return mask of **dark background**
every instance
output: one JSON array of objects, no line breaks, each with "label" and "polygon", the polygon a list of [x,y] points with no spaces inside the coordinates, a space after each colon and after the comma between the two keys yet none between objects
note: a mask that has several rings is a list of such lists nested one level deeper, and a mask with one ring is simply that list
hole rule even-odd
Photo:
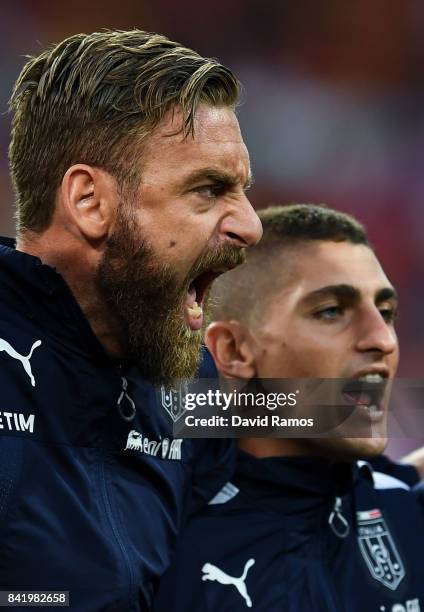
[{"label": "dark background", "polygon": [[[420,0],[226,0],[156,0],[152,2],[126,0],[92,3],[76,0],[69,6],[44,0],[1,0],[0,31],[0,234],[13,234],[13,197],[8,176],[7,150],[9,134],[8,96],[27,54],[36,54],[49,44],[77,32],[87,32],[107,27],[126,29],[135,27],[161,32],[207,55],[216,57],[234,69],[244,85],[243,103],[239,111],[241,125],[250,153],[256,182],[250,198],[257,208],[274,203],[303,202],[325,203],[355,215],[367,225],[371,239],[388,274],[401,295],[401,311],[398,327],[401,345],[401,377],[421,377],[423,368],[424,332],[422,323],[424,296],[424,257],[422,204],[424,188],[424,3]],[[402,451],[400,440],[391,446],[394,455]]]}]

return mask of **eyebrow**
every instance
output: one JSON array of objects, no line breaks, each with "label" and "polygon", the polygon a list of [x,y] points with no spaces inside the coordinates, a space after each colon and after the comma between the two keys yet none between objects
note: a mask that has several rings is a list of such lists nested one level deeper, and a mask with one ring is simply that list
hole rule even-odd
[{"label": "eyebrow", "polygon": [[[361,297],[361,294],[359,290],[351,285],[343,284],[336,285],[329,285],[318,289],[307,294],[301,301],[306,304],[328,297],[334,297],[342,301],[354,304],[358,303]],[[378,290],[375,296],[375,303],[379,304],[385,301],[391,300],[398,301],[398,296],[396,290],[391,287],[387,287]]]},{"label": "eyebrow", "polygon": [[391,287],[390,288],[388,287],[389,288],[384,288],[378,291],[376,295],[375,302],[378,304],[382,302],[390,300],[395,300],[393,301],[398,302],[399,298],[397,293],[395,289]]},{"label": "eyebrow", "polygon": [[[214,168],[202,168],[202,169],[194,171],[183,180],[182,187],[186,188],[203,180],[208,180],[212,182],[229,188],[239,184],[239,179],[237,175],[222,170],[218,170]],[[243,189],[246,190],[251,187],[254,181],[252,174],[249,171],[249,175],[243,185]]]}]

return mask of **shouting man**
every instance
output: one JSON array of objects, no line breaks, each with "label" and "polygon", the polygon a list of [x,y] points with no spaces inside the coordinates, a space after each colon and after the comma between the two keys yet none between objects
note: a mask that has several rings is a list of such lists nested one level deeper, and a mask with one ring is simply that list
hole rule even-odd
[{"label": "shouting man", "polygon": [[216,469],[210,445],[197,446],[189,441],[173,440],[164,408],[155,405],[155,390],[149,383],[161,384],[164,397],[175,379],[195,375],[205,325],[208,288],[214,277],[242,262],[245,248],[259,241],[262,227],[244,192],[251,181],[249,159],[234,111],[239,95],[239,83],[227,68],[159,35],[133,30],[74,35],[30,60],[22,70],[10,101],[13,114],[10,164],[16,195],[17,242],[5,239],[0,248],[0,377],[1,381],[0,440],[0,581],[1,589],[68,591],[72,610],[149,610],[156,580],[166,567],[193,472]]}]

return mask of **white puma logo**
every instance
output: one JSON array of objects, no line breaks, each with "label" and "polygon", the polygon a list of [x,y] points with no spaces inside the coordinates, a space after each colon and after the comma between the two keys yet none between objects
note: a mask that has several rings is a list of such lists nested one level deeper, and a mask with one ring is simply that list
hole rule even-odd
[{"label": "white puma logo", "polygon": [[0,338],[0,352],[4,351],[11,357],[21,362],[27,375],[29,376],[32,386],[35,387],[35,380],[31,369],[30,360],[32,356],[34,350],[42,344],[41,340],[38,340],[33,344],[29,353],[27,356],[19,354],[8,342]]},{"label": "white puma logo", "polygon": [[202,568],[203,575],[202,580],[218,581],[220,584],[227,585],[233,585],[244,599],[248,608],[252,608],[252,601],[248,594],[245,581],[248,571],[255,563],[255,559],[250,558],[246,563],[242,575],[238,578],[229,575],[211,563],[206,563]]}]

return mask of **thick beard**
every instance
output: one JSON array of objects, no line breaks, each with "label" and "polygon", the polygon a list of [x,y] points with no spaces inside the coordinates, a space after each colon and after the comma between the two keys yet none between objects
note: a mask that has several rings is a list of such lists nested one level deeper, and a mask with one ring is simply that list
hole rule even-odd
[{"label": "thick beard", "polygon": [[119,321],[122,335],[121,339],[126,351],[126,356],[137,364],[144,378],[155,384],[163,384],[169,388],[179,379],[193,378],[198,368],[200,349],[204,330],[207,325],[206,298],[204,306],[204,319],[202,330],[193,331],[188,328],[184,320],[184,305],[190,280],[213,265],[235,266],[244,260],[244,253],[233,247],[223,247],[213,250],[205,250],[195,263],[183,287],[175,272],[166,264],[161,265],[147,241],[140,238],[140,230],[127,214],[122,213],[118,219],[114,233],[108,240],[105,251],[96,272],[96,286],[115,318]]}]

